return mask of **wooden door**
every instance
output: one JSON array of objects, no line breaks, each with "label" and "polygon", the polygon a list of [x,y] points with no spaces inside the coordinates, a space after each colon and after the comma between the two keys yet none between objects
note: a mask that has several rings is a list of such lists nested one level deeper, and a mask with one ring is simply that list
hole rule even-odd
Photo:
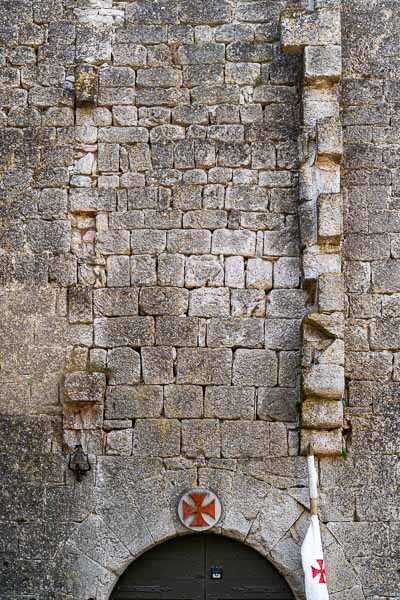
[{"label": "wooden door", "polygon": [[[295,600],[283,578],[270,563],[255,551],[241,543],[221,536],[209,534],[196,534],[185,537],[176,538],[149,551],[132,563],[120,578],[111,596],[111,600]],[[215,579],[220,573],[222,578]]]}]

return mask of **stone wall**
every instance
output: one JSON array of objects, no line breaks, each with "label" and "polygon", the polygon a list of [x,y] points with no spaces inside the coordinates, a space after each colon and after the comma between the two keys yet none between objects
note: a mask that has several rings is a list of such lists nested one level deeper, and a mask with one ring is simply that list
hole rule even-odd
[{"label": "stone wall", "polygon": [[[355,541],[352,561],[360,575],[367,596],[382,598],[399,597],[399,486],[400,417],[398,363],[400,341],[398,325],[399,309],[399,255],[397,250],[399,209],[397,180],[399,131],[397,90],[400,82],[398,32],[400,24],[398,3],[384,0],[378,3],[344,2],[343,52],[344,56],[343,110],[342,116],[345,137],[344,182],[345,218],[344,269],[348,302],[348,317],[346,329],[346,371],[348,396],[346,411],[351,441],[351,459],[337,469],[337,477],[343,481],[348,504],[353,506],[355,540],[366,535],[362,531],[368,530],[369,549],[360,552]],[[371,43],[371,26],[373,22],[375,43]],[[339,539],[348,528],[342,524]]]},{"label": "stone wall", "polygon": [[[213,488],[223,503],[223,517],[217,532],[242,540],[270,559],[285,576],[297,598],[304,598],[299,548],[307,525],[308,499],[305,459],[299,455],[300,361],[319,355],[302,344],[302,320],[315,309],[315,275],[307,277],[304,240],[299,233],[299,206],[318,199],[298,195],[304,187],[304,102],[303,57],[282,52],[280,24],[293,2],[266,0],[203,2],[142,0],[131,4],[112,0],[17,1],[10,4],[0,3],[0,183],[1,205],[0,267],[2,308],[0,362],[2,510],[0,528],[1,599],[106,600],[124,568],[153,545],[185,532],[175,515],[179,495],[197,483]],[[345,189],[345,274],[349,293],[347,339],[348,398],[345,410],[345,445],[338,421],[327,424],[316,407],[317,429],[336,435],[332,452],[344,456],[320,458],[321,515],[331,598],[338,600],[398,598],[398,496],[396,317],[396,274],[396,136],[395,107],[396,51],[388,23],[396,12],[391,2],[381,14],[381,49],[359,50],[360,40],[368,39],[368,13],[356,10],[359,3],[344,7],[344,122],[346,136]],[[317,0],[315,7],[304,1],[295,3],[299,18],[311,19],[330,41],[332,22],[317,18],[339,8],[336,0]],[[88,454],[92,469],[79,484],[67,467],[68,456],[78,442]],[[336,256],[335,273],[340,273],[341,235],[328,235],[321,247]],[[323,273],[319,265],[328,263],[311,246],[308,273]],[[320,150],[320,162],[338,172],[338,152]],[[321,81],[314,76],[308,82],[318,95]],[[379,73],[382,81],[356,81]],[[337,289],[325,295],[334,302]]]}]

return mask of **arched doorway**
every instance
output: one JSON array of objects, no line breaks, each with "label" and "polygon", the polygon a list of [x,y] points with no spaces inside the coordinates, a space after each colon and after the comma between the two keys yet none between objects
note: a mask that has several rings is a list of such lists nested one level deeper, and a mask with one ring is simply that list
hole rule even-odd
[{"label": "arched doorway", "polygon": [[295,600],[285,580],[269,562],[254,550],[237,541],[217,535],[203,534],[197,534],[170,540],[145,553],[130,565],[122,575],[116,585],[110,600]]}]

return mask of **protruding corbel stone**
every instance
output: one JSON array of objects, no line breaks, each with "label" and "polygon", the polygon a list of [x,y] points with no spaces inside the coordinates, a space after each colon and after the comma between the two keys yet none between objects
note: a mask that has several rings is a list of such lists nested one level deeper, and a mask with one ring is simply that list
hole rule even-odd
[{"label": "protruding corbel stone", "polygon": [[302,248],[313,245],[317,242],[317,226],[315,214],[316,214],[316,207],[314,202],[306,201],[300,204],[298,208],[300,236],[300,239]]},{"label": "protruding corbel stone", "polygon": [[90,104],[97,104],[98,96],[98,72],[96,68],[90,65],[82,64],[75,67],[75,92],[76,102],[78,106]]},{"label": "protruding corbel stone", "polygon": [[336,10],[318,10],[310,13],[293,10],[289,10],[282,16],[281,23],[281,38],[284,51],[289,54],[298,54],[307,46],[315,46],[336,45],[340,44],[341,36],[340,12]]},{"label": "protruding corbel stone", "polygon": [[310,313],[305,318],[304,323],[317,329],[323,333],[326,337],[342,339],[344,338],[344,314],[339,312],[330,314]]},{"label": "protruding corbel stone", "polygon": [[335,117],[331,117],[318,121],[317,126],[317,139],[318,157],[329,159],[335,162],[340,162],[343,154],[343,139],[342,128],[339,119]]},{"label": "protruding corbel stone", "polygon": [[309,46],[305,48],[305,56],[304,75],[306,83],[320,84],[327,83],[335,83],[339,81],[341,77],[342,67],[342,59],[341,46],[337,45],[330,45],[328,46]]},{"label": "protruding corbel stone", "polygon": [[325,273],[320,276],[318,282],[317,296],[318,306],[318,312],[323,313],[343,312],[345,308],[344,287],[343,273]]},{"label": "protruding corbel stone", "polygon": [[303,255],[303,267],[304,277],[306,281],[314,280],[318,280],[319,276],[324,273],[333,273],[340,272],[341,268],[341,259],[339,254],[314,253],[310,252]]},{"label": "protruding corbel stone", "polygon": [[318,199],[318,238],[319,242],[325,242],[338,243],[342,237],[343,231],[343,203],[341,194],[321,194]]},{"label": "protruding corbel stone", "polygon": [[92,373],[84,371],[78,371],[76,372],[65,374],[64,389],[64,402],[76,404],[87,404],[100,403],[104,401],[104,396],[106,388],[106,378],[104,374],[99,372]]},{"label": "protruding corbel stone", "polygon": [[320,364],[332,364],[344,366],[344,340],[335,339],[324,351],[317,355],[317,362]]},{"label": "protruding corbel stone", "polygon": [[318,398],[318,397],[329,400],[342,400],[344,393],[344,367],[337,365],[324,365],[316,364],[304,373],[303,386],[304,393],[307,399],[310,397]]},{"label": "protruding corbel stone", "polygon": [[319,430],[303,428],[301,438],[301,448],[300,450],[302,455],[306,455],[310,444],[311,444],[316,455],[340,455],[343,448],[342,428],[327,430]]},{"label": "protruding corbel stone", "polygon": [[304,125],[308,128],[316,126],[318,122],[326,118],[334,117],[338,119],[339,115],[338,91],[336,86],[325,88],[313,87],[309,86],[304,89],[303,96],[303,119]]},{"label": "protruding corbel stone", "polygon": [[340,242],[343,230],[342,201],[340,194],[340,166],[343,149],[339,99],[342,70],[341,59],[341,31],[340,0],[314,0],[307,10],[289,10],[283,14],[281,21],[281,39],[284,52],[291,54],[304,53],[304,75],[302,99],[302,112],[303,120],[300,140],[301,160],[299,183],[299,222],[302,253],[303,285],[314,295],[316,312],[309,314],[303,321],[303,346],[302,350],[303,390],[301,450],[305,453],[310,442],[318,455],[339,455],[342,450],[342,442],[344,379],[344,299]]},{"label": "protruding corbel stone", "polygon": [[307,400],[302,403],[302,426],[306,428],[317,429],[333,429],[341,427],[343,422],[343,404],[341,400],[327,400],[317,399]]}]

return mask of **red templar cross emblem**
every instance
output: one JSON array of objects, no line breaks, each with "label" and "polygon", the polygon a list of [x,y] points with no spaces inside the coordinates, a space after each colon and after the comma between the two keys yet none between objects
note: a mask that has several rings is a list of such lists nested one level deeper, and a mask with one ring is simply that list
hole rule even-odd
[{"label": "red templar cross emblem", "polygon": [[319,567],[319,569],[315,568],[316,567],[311,566],[313,579],[314,578],[320,575],[319,583],[322,584],[326,583],[326,571],[324,567],[324,561],[320,559],[319,558],[316,562],[318,563]]},{"label": "red templar cross emblem", "polygon": [[208,515],[215,520],[215,501],[214,499],[204,506],[203,503],[208,494],[203,492],[193,492],[188,496],[194,501],[194,506],[183,500],[183,516],[185,523],[192,514],[194,517],[190,523],[190,527],[207,527],[209,524],[204,520],[203,514]]}]

